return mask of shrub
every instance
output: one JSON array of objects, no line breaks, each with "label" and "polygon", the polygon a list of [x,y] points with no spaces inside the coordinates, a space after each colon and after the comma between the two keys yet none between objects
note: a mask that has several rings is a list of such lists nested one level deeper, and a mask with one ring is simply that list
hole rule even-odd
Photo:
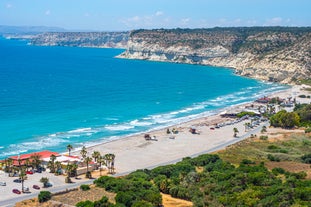
[{"label": "shrub", "polygon": [[144,201],[139,201],[135,202],[132,206],[133,207],[152,207],[155,206],[150,203],[151,202]]},{"label": "shrub", "polygon": [[82,184],[80,187],[81,190],[84,191],[90,190],[90,186],[85,184]]},{"label": "shrub", "polygon": [[46,201],[50,200],[52,196],[51,193],[52,192],[46,191],[41,191],[38,196],[38,199],[40,203],[46,202]]},{"label": "shrub", "polygon": [[268,154],[267,158],[271,161],[275,162],[273,161],[277,162],[280,162],[280,159],[279,158],[274,156],[270,154]]},{"label": "shrub", "polygon": [[77,203],[76,206],[77,207],[94,207],[94,203],[91,201],[89,200],[85,200],[87,201],[82,201]]},{"label": "shrub", "polygon": [[310,127],[306,129],[305,128],[305,133],[310,133],[311,131],[311,127]]},{"label": "shrub", "polygon": [[285,174],[286,171],[282,168],[273,168],[272,171],[272,173],[276,175],[281,174]]},{"label": "shrub", "polygon": [[247,159],[243,159],[241,162],[241,164],[255,164],[255,162]]},{"label": "shrub", "polygon": [[259,136],[260,140],[267,140],[268,138],[268,136],[260,136],[260,138]]},{"label": "shrub", "polygon": [[302,156],[301,159],[303,163],[311,164],[311,154],[306,154]]}]

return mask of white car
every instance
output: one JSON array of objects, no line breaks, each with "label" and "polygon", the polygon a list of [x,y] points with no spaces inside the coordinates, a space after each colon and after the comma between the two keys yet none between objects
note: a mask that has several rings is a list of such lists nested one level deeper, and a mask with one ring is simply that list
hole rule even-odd
[{"label": "white car", "polygon": [[6,186],[6,182],[0,182],[0,186]]},{"label": "white car", "polygon": [[30,192],[29,189],[29,187],[23,187],[23,192],[26,193]]}]

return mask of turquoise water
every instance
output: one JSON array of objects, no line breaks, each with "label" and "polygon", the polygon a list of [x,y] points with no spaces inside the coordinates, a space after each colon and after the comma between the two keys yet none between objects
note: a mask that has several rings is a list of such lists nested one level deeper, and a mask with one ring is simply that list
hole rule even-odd
[{"label": "turquoise water", "polygon": [[269,84],[235,75],[231,69],[204,66],[118,59],[113,57],[124,51],[119,49],[78,48],[62,47],[44,47],[30,46],[24,41],[0,39],[0,159],[13,155],[47,149],[61,152],[66,151],[66,147],[70,142],[76,149],[84,145],[89,145],[122,137],[127,135],[160,128],[210,114],[229,106],[253,100],[266,94],[286,88],[276,84]]}]

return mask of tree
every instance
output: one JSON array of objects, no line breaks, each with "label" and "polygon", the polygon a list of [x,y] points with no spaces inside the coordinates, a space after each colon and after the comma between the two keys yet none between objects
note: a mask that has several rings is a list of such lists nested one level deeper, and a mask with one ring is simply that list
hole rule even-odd
[{"label": "tree", "polygon": [[263,126],[261,130],[261,133],[263,133],[267,132],[267,130],[266,126]]},{"label": "tree", "polygon": [[70,157],[71,150],[73,149],[73,146],[69,144],[67,146],[68,153]]},{"label": "tree", "polygon": [[84,161],[86,164],[87,170],[86,174],[86,178],[92,178],[91,173],[90,171],[89,173],[89,168],[88,170],[89,164],[92,160],[92,158],[90,157],[86,157],[85,156]]},{"label": "tree", "polygon": [[36,154],[31,155],[30,160],[31,158],[31,164],[33,168],[34,170],[34,168],[38,170],[42,162],[41,159],[41,155],[34,153]]},{"label": "tree", "polygon": [[27,177],[26,172],[26,168],[27,167],[23,166],[24,167],[20,166],[19,179],[21,180],[22,188],[22,192],[24,192],[24,181],[25,181]]},{"label": "tree", "polygon": [[104,158],[106,161],[106,165],[108,169],[108,173],[113,174],[114,172],[114,167],[115,155],[110,153],[111,154],[106,154],[104,157]]},{"label": "tree", "polygon": [[51,169],[50,170],[50,173],[55,173],[55,164],[56,156],[52,154],[50,157],[50,159],[47,164],[47,168]]},{"label": "tree", "polygon": [[237,135],[239,132],[237,128],[233,128],[234,135],[232,136],[237,137]]},{"label": "tree", "polygon": [[47,191],[41,191],[38,196],[38,199],[39,203],[42,203],[47,201],[51,199],[52,195],[51,192]]},{"label": "tree", "polygon": [[68,163],[66,169],[66,175],[67,175],[65,179],[65,183],[71,183],[72,182],[70,178],[72,174],[73,169],[73,165]]},{"label": "tree", "polygon": [[55,163],[55,169],[56,169],[55,173],[58,175],[60,175],[62,170],[62,167],[61,162],[57,161]]},{"label": "tree", "polygon": [[40,180],[41,183],[43,183],[43,187],[45,188],[48,187],[49,179],[46,177],[42,177]]},{"label": "tree", "polygon": [[281,110],[270,118],[270,122],[271,126],[277,127],[288,128],[292,128],[296,126],[299,126],[300,122],[300,118],[298,114],[295,112],[288,112],[284,110]]},{"label": "tree", "polygon": [[87,153],[86,147],[84,146],[83,146],[80,152],[81,155],[83,159],[86,157]]},{"label": "tree", "polygon": [[99,151],[94,151],[92,155],[92,157],[93,157],[95,162],[97,162],[97,160],[101,155]]}]

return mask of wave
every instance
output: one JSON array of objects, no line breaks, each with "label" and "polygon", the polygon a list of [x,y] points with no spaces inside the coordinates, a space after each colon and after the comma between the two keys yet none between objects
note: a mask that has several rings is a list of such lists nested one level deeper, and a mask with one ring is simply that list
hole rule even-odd
[{"label": "wave", "polygon": [[256,99],[287,88],[289,87],[286,86],[271,84],[267,87],[265,83],[261,86],[251,87],[247,87],[242,90],[229,94],[212,98],[208,100],[198,103],[193,103],[192,105],[176,110],[158,114],[152,114],[130,120],[123,122],[117,122],[120,120],[116,118],[103,118],[110,121],[115,121],[115,123],[94,127],[83,127],[63,132],[52,133],[45,136],[34,137],[36,141],[32,141],[16,144],[12,144],[7,147],[0,147],[0,157],[5,157],[18,154],[50,148],[54,149],[65,148],[61,151],[65,151],[66,143],[76,144],[75,150],[76,150],[83,146],[91,146],[99,142],[114,140],[126,136],[153,130],[162,129],[174,125],[186,122],[198,118],[215,114],[228,107],[252,101]]}]

